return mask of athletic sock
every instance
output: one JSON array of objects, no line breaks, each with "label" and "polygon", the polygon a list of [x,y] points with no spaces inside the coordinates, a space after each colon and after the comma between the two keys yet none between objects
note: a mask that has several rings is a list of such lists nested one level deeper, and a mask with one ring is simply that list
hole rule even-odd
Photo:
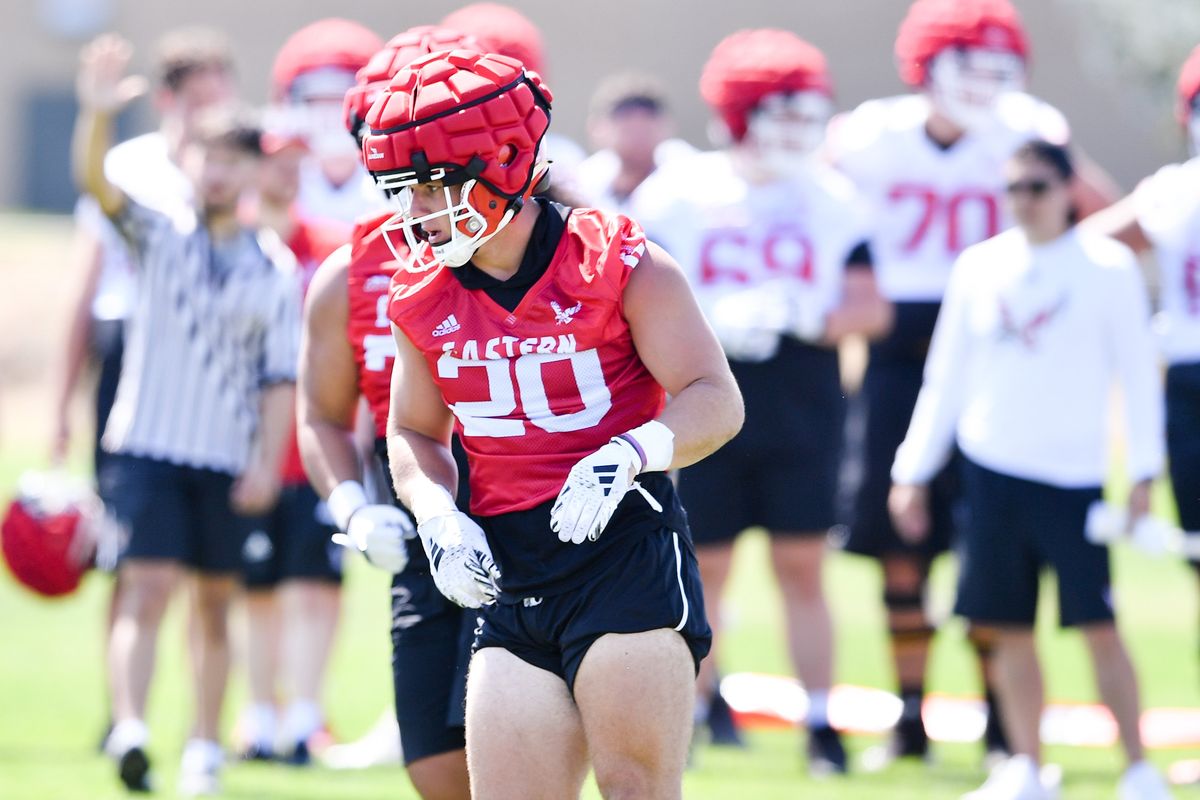
[{"label": "athletic sock", "polygon": [[828,710],[829,690],[811,690],[808,695],[809,706],[806,715],[806,726],[810,729],[829,727]]},{"label": "athletic sock", "polygon": [[266,703],[255,703],[248,707],[245,714],[245,718],[248,729],[247,741],[264,752],[269,752],[273,749],[277,734],[277,712],[273,705]]},{"label": "athletic sock", "polygon": [[310,700],[295,700],[289,705],[284,718],[283,729],[291,744],[306,742],[310,736],[320,728],[322,721],[322,716],[319,708],[316,703]]}]

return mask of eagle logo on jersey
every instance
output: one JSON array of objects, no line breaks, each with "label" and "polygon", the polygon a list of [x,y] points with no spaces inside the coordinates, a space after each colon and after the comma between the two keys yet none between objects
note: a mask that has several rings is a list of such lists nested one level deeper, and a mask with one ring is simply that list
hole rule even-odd
[{"label": "eagle logo on jersey", "polygon": [[1049,306],[1037,311],[1022,321],[1018,321],[1009,306],[1002,298],[999,302],[999,310],[1001,326],[1000,335],[1001,342],[1012,339],[1018,340],[1027,350],[1037,351],[1039,333],[1048,326],[1067,305],[1067,298],[1063,296]]},{"label": "eagle logo on jersey", "polygon": [[573,321],[574,315],[580,311],[582,307],[582,301],[577,302],[573,307],[564,310],[556,301],[551,301],[550,305],[555,315],[556,325],[562,325],[569,324]]}]

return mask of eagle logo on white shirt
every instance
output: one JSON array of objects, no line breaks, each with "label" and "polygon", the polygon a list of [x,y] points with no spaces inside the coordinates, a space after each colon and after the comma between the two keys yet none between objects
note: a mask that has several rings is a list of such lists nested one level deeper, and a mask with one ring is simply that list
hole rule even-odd
[{"label": "eagle logo on white shirt", "polygon": [[551,301],[550,305],[555,315],[556,325],[563,325],[573,322],[574,315],[580,311],[582,307],[582,301],[577,302],[573,307],[564,309],[555,301]]},{"label": "eagle logo on white shirt", "polygon": [[1013,339],[1020,342],[1027,350],[1036,351],[1041,333],[1060,313],[1067,306],[1067,297],[1063,295],[1051,304],[1033,312],[1022,319],[1018,319],[1012,308],[1002,297],[999,301],[1000,331],[1000,341]]}]

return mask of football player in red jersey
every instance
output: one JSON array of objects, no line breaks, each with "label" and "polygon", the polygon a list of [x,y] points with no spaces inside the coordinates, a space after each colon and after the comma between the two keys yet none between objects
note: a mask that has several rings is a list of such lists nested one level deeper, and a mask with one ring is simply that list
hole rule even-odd
[{"label": "football player in red jersey", "polygon": [[[319,269],[309,292],[305,313],[298,390],[300,446],[307,471],[351,545],[364,552],[371,562],[396,574],[392,586],[393,676],[403,755],[411,781],[424,799],[467,800],[469,788],[464,752],[463,703],[467,662],[475,620],[436,591],[424,553],[417,547],[410,553],[402,540],[413,533],[412,521],[396,506],[369,503],[362,485],[353,432],[360,397],[366,399],[373,416],[377,452],[386,459],[385,432],[395,347],[386,311],[390,278],[399,265],[378,227],[392,216],[390,212],[360,219],[347,245],[335,252]],[[422,26],[397,35],[358,73],[356,86],[345,97],[345,126],[357,139],[368,109],[394,73],[413,58],[450,47],[477,49],[476,40],[445,28]]]},{"label": "football player in red jersey", "polygon": [[[396,197],[401,210],[381,228],[406,265],[394,276],[389,311],[397,346],[387,443],[397,495],[412,511],[439,590],[459,604],[480,609],[467,692],[467,748],[473,794],[478,797],[577,797],[590,760],[603,796],[678,798],[691,728],[694,674],[711,641],[685,516],[665,471],[701,460],[733,436],[742,425],[742,402],[719,345],[704,320],[679,267],[629,219],[588,209],[569,209],[532,196],[548,175],[538,149],[549,123],[550,93],[539,79],[505,56],[454,51],[420,58],[399,72],[368,114],[363,156],[377,183]],[[458,478],[450,447],[452,429],[460,436],[470,468],[471,516],[456,510],[452,494]]]}]

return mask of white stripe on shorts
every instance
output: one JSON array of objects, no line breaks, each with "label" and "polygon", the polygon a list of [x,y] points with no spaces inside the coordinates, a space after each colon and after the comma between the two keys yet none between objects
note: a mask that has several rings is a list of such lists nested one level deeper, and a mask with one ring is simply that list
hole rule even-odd
[{"label": "white stripe on shorts", "polygon": [[674,629],[676,631],[682,631],[688,619],[689,613],[689,605],[687,596],[682,581],[682,561],[679,543],[679,538],[677,532],[672,531],[674,549],[676,561],[676,576],[683,605],[683,613],[681,619]]}]

